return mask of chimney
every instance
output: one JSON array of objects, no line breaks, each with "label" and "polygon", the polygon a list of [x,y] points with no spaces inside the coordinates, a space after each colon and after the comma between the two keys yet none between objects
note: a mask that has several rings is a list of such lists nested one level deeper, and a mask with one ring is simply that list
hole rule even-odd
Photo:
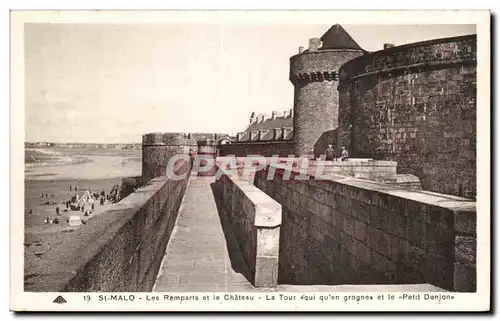
[{"label": "chimney", "polygon": [[309,40],[309,51],[317,51],[321,44],[321,42],[320,38],[312,38],[310,39]]},{"label": "chimney", "polygon": [[256,118],[256,123],[260,123],[264,121],[264,114],[258,114]]},{"label": "chimney", "polygon": [[287,139],[287,136],[292,132],[292,128],[290,127],[282,127],[282,131],[283,135],[282,139]]},{"label": "chimney", "polygon": [[293,108],[289,110],[288,118],[294,117],[293,116]]},{"label": "chimney", "polygon": [[260,131],[251,131],[250,134],[250,140],[255,140],[253,139],[258,138],[259,132]]},{"label": "chimney", "polygon": [[282,128],[274,128],[274,134],[273,138],[274,140],[278,140],[280,137],[282,133]]},{"label": "chimney", "polygon": [[250,118],[250,124],[254,123],[255,119],[255,114],[256,113],[252,112]]},{"label": "chimney", "polygon": [[241,141],[241,140],[245,134],[244,132],[239,132],[237,135],[237,140],[238,142]]},{"label": "chimney", "polygon": [[299,54],[303,53],[305,49],[304,48],[303,46],[299,46]]},{"label": "chimney", "polygon": [[260,130],[259,133],[259,140],[263,140],[265,136],[269,131],[270,130]]},{"label": "chimney", "polygon": [[272,113],[271,120],[275,120],[278,116],[278,111],[272,111]]},{"label": "chimney", "polygon": [[394,47],[395,45],[391,43],[384,43],[384,47],[383,45],[384,50],[390,48]]}]

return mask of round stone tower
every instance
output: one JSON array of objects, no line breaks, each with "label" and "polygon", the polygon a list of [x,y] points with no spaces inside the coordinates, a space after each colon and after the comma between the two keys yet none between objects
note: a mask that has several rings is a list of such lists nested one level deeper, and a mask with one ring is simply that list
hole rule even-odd
[{"label": "round stone tower", "polygon": [[183,154],[188,155],[190,151],[196,148],[197,146],[196,140],[192,139],[187,135],[183,133],[151,133],[143,135],[142,158],[142,177],[144,181],[148,181],[156,177],[165,175],[167,166],[169,161],[174,155]]},{"label": "round stone tower", "polygon": [[312,147],[316,154],[322,153],[328,144],[332,144],[330,133],[338,127],[338,116],[339,96],[337,88],[338,84],[338,70],[343,64],[365,52],[338,23],[330,28],[320,39],[316,38],[309,39],[309,48],[305,50],[299,46],[299,54],[290,57],[290,80],[294,86],[294,117],[293,121],[294,129],[294,152],[296,156],[307,155]]}]

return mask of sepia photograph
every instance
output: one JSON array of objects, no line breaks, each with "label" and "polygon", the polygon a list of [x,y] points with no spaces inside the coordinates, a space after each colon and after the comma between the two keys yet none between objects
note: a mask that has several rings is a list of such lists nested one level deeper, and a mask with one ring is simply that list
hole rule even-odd
[{"label": "sepia photograph", "polygon": [[[118,19],[103,20],[103,13],[87,12],[94,19],[80,19],[82,13],[46,12],[48,18],[23,21],[16,39],[22,51],[13,55],[21,67],[18,108],[24,161],[16,187],[21,201],[11,213],[12,245],[19,251],[15,260],[23,294],[56,293],[46,299],[53,310],[70,303],[72,293],[79,293],[80,302],[90,303],[156,301],[162,303],[154,309],[168,309],[169,301],[194,305],[209,299],[213,311],[219,301],[252,304],[276,301],[289,304],[286,309],[317,300],[347,304],[379,304],[376,300],[398,300],[447,303],[457,300],[457,295],[478,295],[480,270],[489,275],[489,252],[487,247],[482,268],[478,263],[479,249],[489,237],[489,212],[479,213],[480,187],[478,169],[478,113],[490,113],[488,101],[479,108],[479,83],[489,97],[489,60],[489,47],[479,46],[479,35],[489,43],[489,34],[482,34],[474,21],[438,18],[427,21],[382,18],[350,12],[351,23],[340,13],[324,13],[321,18],[300,20],[300,12],[277,13],[274,21],[269,12],[233,12],[224,13],[195,11],[173,13],[165,18],[128,22]],[[479,82],[479,67],[486,68],[487,81]],[[483,289],[485,307],[489,301],[489,287]],[[481,15],[489,33],[489,14]],[[373,293],[386,293],[383,299]]]}]

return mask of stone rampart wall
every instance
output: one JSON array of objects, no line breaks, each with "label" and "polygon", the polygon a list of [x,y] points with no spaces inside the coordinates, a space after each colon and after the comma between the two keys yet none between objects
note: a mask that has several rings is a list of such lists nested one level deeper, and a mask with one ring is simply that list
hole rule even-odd
[{"label": "stone rampart wall", "polygon": [[[428,283],[452,291],[476,291],[476,219],[475,202],[460,197],[405,189],[385,184],[340,176],[322,180],[313,180],[311,175],[307,180],[298,180],[297,171],[293,170],[290,178],[286,178],[284,170],[279,165],[256,172],[254,184],[282,205],[283,214],[280,238],[279,271],[279,282],[286,284],[395,284]],[[270,169],[275,172],[273,179],[267,179]]]}]

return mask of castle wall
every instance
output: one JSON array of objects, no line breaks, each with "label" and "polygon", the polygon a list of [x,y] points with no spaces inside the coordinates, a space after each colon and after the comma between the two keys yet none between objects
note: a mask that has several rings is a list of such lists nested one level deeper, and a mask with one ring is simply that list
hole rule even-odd
[{"label": "castle wall", "polygon": [[330,50],[310,51],[290,57],[290,80],[293,84],[295,88],[294,95],[294,118],[293,122],[294,130],[294,152],[297,156],[309,153],[310,148],[315,148],[315,153],[321,153],[316,144],[324,132],[335,130],[338,126],[338,108],[337,71],[341,65],[363,53],[361,50]]},{"label": "castle wall", "polygon": [[476,35],[442,39],[396,47],[362,56],[347,63],[339,70],[340,107],[339,126],[349,130],[349,142],[350,154],[355,157],[368,157],[398,161],[398,172],[417,175],[421,179],[423,189],[461,196],[472,197],[476,194]]},{"label": "castle wall", "polygon": [[244,157],[251,154],[257,155],[261,155],[265,157],[270,157],[274,155],[278,155],[281,157],[285,157],[293,154],[293,141],[276,141],[274,142],[244,143],[239,143],[220,145],[218,147],[220,156],[226,156],[233,155],[237,157]]}]

